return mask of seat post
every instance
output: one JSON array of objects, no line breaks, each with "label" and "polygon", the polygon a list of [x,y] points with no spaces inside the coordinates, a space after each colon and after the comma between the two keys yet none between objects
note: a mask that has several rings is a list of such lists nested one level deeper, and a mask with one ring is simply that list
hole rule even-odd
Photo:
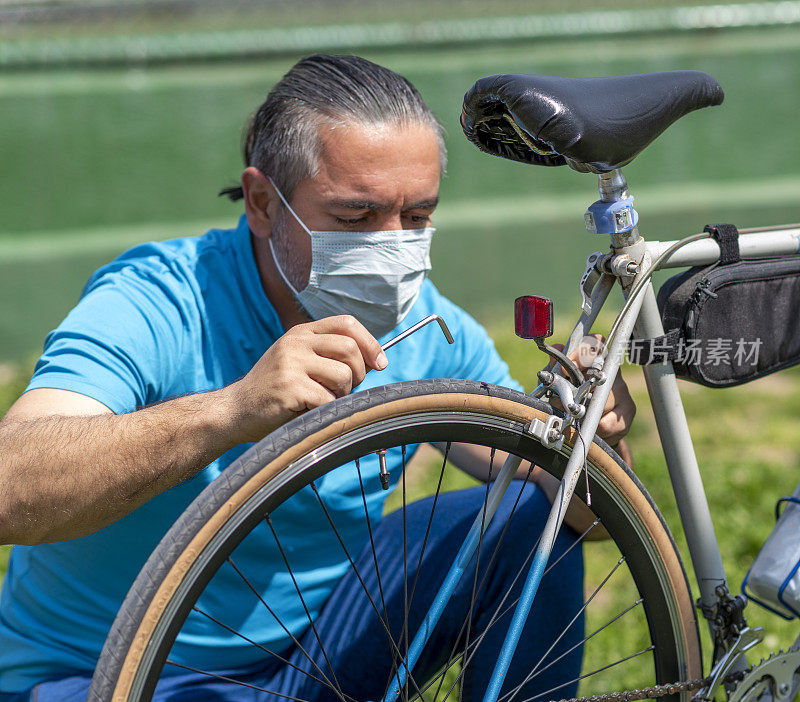
[{"label": "seat post", "polygon": [[615,202],[622,199],[626,199],[630,197],[627,183],[621,169],[615,169],[609,172],[599,174],[599,193],[603,202]]},{"label": "seat post", "polygon": [[596,233],[610,234],[613,249],[629,246],[640,238],[638,232],[638,214],[633,207],[633,198],[630,194],[626,180],[620,169],[615,169],[611,171],[599,174],[599,189],[600,199],[592,204],[585,213],[585,224],[588,231]]}]

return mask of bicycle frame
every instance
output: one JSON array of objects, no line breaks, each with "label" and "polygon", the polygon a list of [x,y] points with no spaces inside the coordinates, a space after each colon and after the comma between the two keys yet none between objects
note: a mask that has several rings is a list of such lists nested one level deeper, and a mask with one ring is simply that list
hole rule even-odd
[{"label": "bicycle frame", "polygon": [[[702,604],[709,607],[717,601],[716,585],[727,583],[692,442],[672,364],[668,363],[643,365],[646,383],[682,523],[696,576]],[[770,230],[740,236],[740,251],[743,259],[759,256],[799,253],[800,228]],[[717,261],[720,252],[718,244],[710,239],[689,243],[667,259],[662,268],[703,265]],[[648,284],[635,330],[637,335],[648,338],[659,336],[664,333],[652,286]],[[645,246],[653,255],[661,252],[674,242],[651,242]]]},{"label": "bicycle frame", "polygon": [[[720,592],[728,592],[725,572],[673,366],[669,361],[643,366],[644,375],[700,594],[699,603],[704,612],[712,612],[720,600]],[[583,337],[587,335],[618,278],[629,306],[619,318],[602,370],[604,381],[595,387],[581,422],[574,446],[590,446],[623,358],[623,351],[633,334],[645,339],[663,336],[664,332],[651,280],[653,261],[678,242],[645,242],[635,226],[625,233],[611,235],[611,254],[636,263],[636,276],[604,272],[598,279],[568,341],[567,353],[575,350]],[[583,469],[585,452],[573,449],[536,552],[483,701],[496,702],[565,513]],[[486,505],[478,514],[429,611],[408,650],[408,657],[386,694],[383,702],[393,702],[404,684],[407,672],[413,668],[430,634],[474,552],[503,495],[520,464],[520,458],[508,456],[490,492]],[[741,258],[800,253],[800,227],[790,227],[758,230],[740,237]],[[703,239],[684,244],[659,263],[658,269],[710,264],[719,258],[720,248],[713,239]],[[708,689],[710,698],[726,672],[747,666],[742,653],[759,640],[753,632],[726,643],[726,656],[714,661],[715,680]],[[606,201],[627,195],[627,186],[620,171],[600,176],[600,193]],[[629,301],[634,286],[642,279],[648,280],[642,289]],[[712,638],[717,634],[710,620]],[[542,385],[531,394],[541,394]],[[540,439],[547,445],[546,433]]]}]

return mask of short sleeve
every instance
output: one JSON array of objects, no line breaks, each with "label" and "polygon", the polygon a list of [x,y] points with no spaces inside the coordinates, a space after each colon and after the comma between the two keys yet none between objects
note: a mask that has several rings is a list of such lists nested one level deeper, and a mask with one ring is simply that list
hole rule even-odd
[{"label": "short sleeve", "polygon": [[181,357],[182,325],[180,306],[168,277],[126,266],[91,279],[78,304],[57,328],[47,336],[43,353],[36,365],[33,376],[26,390],[45,388],[68,390],[86,395],[104,404],[116,414],[126,413],[164,398]]},{"label": "short sleeve", "polygon": [[471,317],[464,313],[456,343],[458,347],[454,359],[458,365],[455,376],[480,381],[524,391],[522,385],[512,378],[507,364],[500,356],[493,341],[483,327]]},{"label": "short sleeve", "polygon": [[442,353],[441,358],[447,359],[448,368],[442,376],[482,381],[522,391],[522,385],[512,378],[507,364],[500,356],[486,329],[464,310],[442,296],[436,291],[438,298],[435,307],[450,326],[455,341],[453,350]]}]

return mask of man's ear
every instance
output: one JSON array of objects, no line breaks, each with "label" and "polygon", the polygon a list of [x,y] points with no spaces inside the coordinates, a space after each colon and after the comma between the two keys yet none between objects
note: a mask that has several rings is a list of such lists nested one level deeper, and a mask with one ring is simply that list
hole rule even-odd
[{"label": "man's ear", "polygon": [[272,224],[277,216],[280,208],[280,202],[276,191],[269,178],[256,168],[251,166],[243,171],[241,180],[244,194],[245,208],[249,226],[254,235],[266,240],[272,235]]}]

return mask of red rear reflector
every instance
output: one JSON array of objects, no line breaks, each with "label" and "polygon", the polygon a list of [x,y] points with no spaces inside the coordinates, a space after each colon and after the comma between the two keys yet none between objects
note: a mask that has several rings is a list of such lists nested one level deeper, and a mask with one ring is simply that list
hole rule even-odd
[{"label": "red rear reflector", "polygon": [[515,330],[518,337],[529,339],[545,338],[553,335],[553,314],[552,301],[544,297],[530,295],[518,297],[515,301]]}]

